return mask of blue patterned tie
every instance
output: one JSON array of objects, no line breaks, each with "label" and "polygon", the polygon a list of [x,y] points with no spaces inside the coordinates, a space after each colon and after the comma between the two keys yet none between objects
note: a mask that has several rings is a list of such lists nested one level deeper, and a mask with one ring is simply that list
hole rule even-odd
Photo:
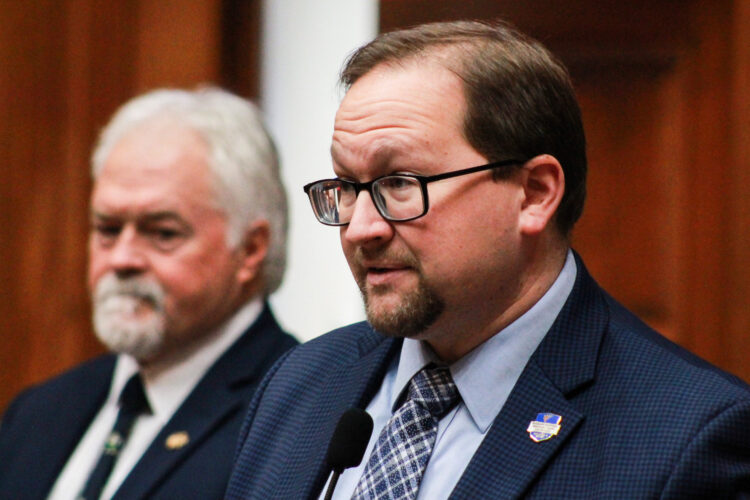
[{"label": "blue patterned tie", "polygon": [[370,456],[364,472],[355,490],[352,500],[414,499],[418,491],[423,472],[431,454],[437,433],[438,421],[458,403],[460,396],[447,367],[428,366],[418,373],[410,382],[406,401],[393,415],[381,432]]}]

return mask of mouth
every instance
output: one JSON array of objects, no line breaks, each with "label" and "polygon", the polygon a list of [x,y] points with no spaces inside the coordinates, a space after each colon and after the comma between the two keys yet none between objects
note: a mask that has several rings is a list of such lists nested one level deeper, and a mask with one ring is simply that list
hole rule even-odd
[{"label": "mouth", "polygon": [[384,267],[368,267],[367,270],[368,273],[375,273],[377,274],[384,273],[399,269],[400,268]]},{"label": "mouth", "polygon": [[150,295],[146,294],[131,292],[116,292],[112,293],[106,294],[101,297],[101,300],[118,300],[140,302],[154,304],[156,301],[154,297]]},{"label": "mouth", "polygon": [[378,291],[383,292],[391,291],[395,288],[402,288],[409,285],[412,279],[420,274],[417,259],[409,252],[405,250],[385,249],[377,249],[368,251],[362,248],[358,248],[353,256],[355,266],[353,266],[357,280],[362,290]]},{"label": "mouth", "polygon": [[129,316],[141,316],[160,309],[158,301],[153,296],[129,293],[118,293],[114,294],[109,294],[101,298],[99,302],[102,306],[111,311],[117,311],[121,314]]},{"label": "mouth", "polygon": [[367,285],[375,287],[389,285],[394,285],[411,271],[411,268],[407,266],[367,266],[365,269],[365,278]]}]

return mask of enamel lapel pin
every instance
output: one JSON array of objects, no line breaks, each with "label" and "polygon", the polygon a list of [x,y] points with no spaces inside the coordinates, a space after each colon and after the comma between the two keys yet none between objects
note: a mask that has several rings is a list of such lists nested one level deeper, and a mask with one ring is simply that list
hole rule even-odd
[{"label": "enamel lapel pin", "polygon": [[534,442],[540,442],[545,441],[558,434],[561,426],[562,417],[559,415],[551,413],[539,413],[535,420],[530,421],[527,431]]}]

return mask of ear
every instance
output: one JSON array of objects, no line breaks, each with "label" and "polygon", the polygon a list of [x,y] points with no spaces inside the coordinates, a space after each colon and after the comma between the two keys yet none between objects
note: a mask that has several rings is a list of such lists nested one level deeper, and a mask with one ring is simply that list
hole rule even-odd
[{"label": "ear", "polygon": [[565,186],[564,174],[561,166],[555,157],[545,154],[533,158],[524,165],[522,178],[524,193],[519,223],[521,233],[528,236],[537,235],[543,231],[551,224],[564,192]]},{"label": "ear", "polygon": [[259,279],[264,260],[265,260],[270,242],[270,227],[268,221],[260,219],[253,222],[246,231],[243,239],[240,245],[241,257],[241,265],[238,271],[238,280],[243,286],[254,280]]}]

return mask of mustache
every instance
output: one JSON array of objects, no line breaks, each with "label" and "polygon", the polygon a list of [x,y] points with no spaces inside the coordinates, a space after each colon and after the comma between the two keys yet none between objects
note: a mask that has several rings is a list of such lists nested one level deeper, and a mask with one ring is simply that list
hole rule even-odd
[{"label": "mustache", "polygon": [[94,291],[94,302],[100,304],[110,299],[124,296],[137,298],[148,302],[156,307],[161,308],[165,294],[164,290],[159,283],[151,279],[137,278],[120,278],[113,274],[107,274],[99,280]]},{"label": "mustache", "polygon": [[393,264],[395,263],[420,270],[421,269],[419,260],[410,252],[393,250],[389,248],[367,248],[357,247],[353,256],[354,261],[358,267],[362,268],[367,267],[365,263],[370,262],[385,262]]}]

